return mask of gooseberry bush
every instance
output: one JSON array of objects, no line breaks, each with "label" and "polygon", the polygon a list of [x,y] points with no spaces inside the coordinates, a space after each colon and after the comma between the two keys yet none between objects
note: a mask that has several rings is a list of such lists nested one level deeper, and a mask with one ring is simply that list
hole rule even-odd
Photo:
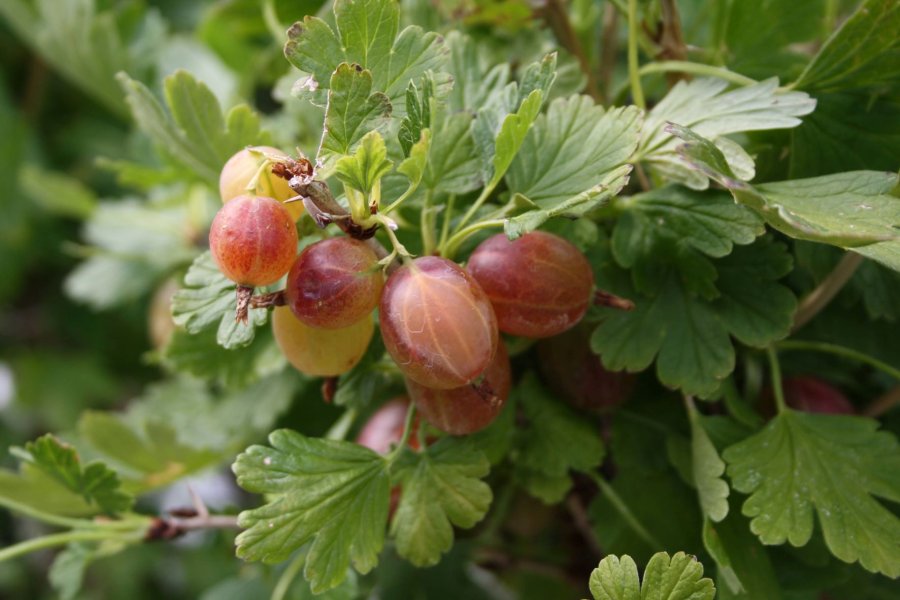
[{"label": "gooseberry bush", "polygon": [[[61,598],[98,597],[106,572],[148,546],[165,547],[155,560],[177,561],[190,542],[217,556],[206,576],[156,573],[170,597],[391,598],[800,599],[889,598],[900,574],[900,392],[900,7],[894,0],[711,3],[667,0],[426,1],[238,2],[210,4],[184,57],[162,14],[134,3],[75,1],[67,13],[44,1],[8,0],[0,13],[43,60],[112,113],[133,123],[128,150],[98,163],[130,196],[94,204],[77,215],[86,221],[78,262],[63,284],[67,296],[100,312],[149,304],[153,347],[143,358],[155,375],[136,399],[114,410],[85,410],[73,421],[10,447],[17,464],[0,470],[0,505],[30,527],[10,536],[0,562],[54,548],[48,580]],[[30,194],[70,194],[77,181],[21,175]],[[183,489],[190,480],[196,488],[187,506],[165,505],[159,491]],[[211,472],[228,492],[223,502],[196,481]]]}]

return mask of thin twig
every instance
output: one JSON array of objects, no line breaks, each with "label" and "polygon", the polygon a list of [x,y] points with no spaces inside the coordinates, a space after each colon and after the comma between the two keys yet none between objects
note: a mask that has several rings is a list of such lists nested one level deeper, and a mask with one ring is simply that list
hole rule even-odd
[{"label": "thin twig", "polygon": [[830,302],[851,278],[863,260],[862,255],[848,251],[827,277],[811,292],[801,301],[795,314],[793,326],[791,332],[795,332],[806,324]]},{"label": "thin twig", "polygon": [[604,102],[609,102],[613,76],[617,60],[618,44],[618,22],[619,12],[612,3],[606,3],[604,7],[603,20],[601,34],[600,63],[598,79],[598,85]]},{"label": "thin twig", "polygon": [[574,494],[570,494],[566,500],[565,504],[567,510],[572,517],[574,526],[587,543],[591,550],[598,559],[605,555],[594,530],[591,526],[587,513],[583,504],[578,496]]},{"label": "thin twig", "polygon": [[573,27],[565,6],[558,0],[547,0],[544,12],[544,20],[550,28],[560,45],[573,55],[578,61],[581,69],[587,78],[586,85],[586,90],[591,97],[598,101],[602,99],[598,88],[596,75],[590,64],[588,57]]},{"label": "thin twig", "polygon": [[861,413],[865,416],[876,418],[881,416],[888,412],[900,404],[900,385],[897,385],[871,402]]}]

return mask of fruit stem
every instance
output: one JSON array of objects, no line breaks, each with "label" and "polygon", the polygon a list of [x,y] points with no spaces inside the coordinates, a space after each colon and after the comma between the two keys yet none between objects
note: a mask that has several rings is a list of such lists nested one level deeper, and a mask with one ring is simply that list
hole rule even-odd
[{"label": "fruit stem", "polygon": [[874,418],[881,416],[895,407],[900,403],[900,385],[898,385],[875,399],[862,411],[863,415]]},{"label": "fruit stem", "polygon": [[269,308],[279,306],[284,306],[286,303],[285,294],[284,290],[274,292],[254,295],[250,298],[249,305],[252,308]]},{"label": "fruit stem", "polygon": [[688,61],[674,60],[668,60],[649,63],[641,67],[638,72],[641,77],[654,73],[669,73],[674,72],[685,73],[693,75],[715,77],[740,86],[749,86],[758,82],[753,79],[721,67]]},{"label": "fruit stem", "polygon": [[248,320],[248,313],[254,289],[253,287],[238,285],[236,288],[236,298],[235,321],[247,324]]},{"label": "fruit stem", "polygon": [[778,350],[807,350],[828,353],[858,361],[873,367],[900,381],[900,370],[878,359],[853,349],[838,345],[824,342],[803,341],[797,340],[787,340],[777,343]]},{"label": "fruit stem", "polygon": [[766,351],[770,366],[770,371],[772,387],[779,414],[788,411],[783,392],[781,368],[777,354],[774,346],[769,346]]},{"label": "fruit stem", "polygon": [[863,256],[852,252],[847,252],[826,278],[811,292],[801,301],[795,314],[791,333],[795,332],[807,323],[824,308],[831,301],[850,279],[863,261]]},{"label": "fruit stem", "polygon": [[598,538],[590,523],[589,517],[583,503],[576,493],[572,493],[566,498],[565,503],[567,511],[573,519],[573,523],[576,529],[588,545],[595,556],[600,557],[606,556]]},{"label": "fruit stem", "polygon": [[638,30],[637,7],[637,0],[628,0],[628,41],[627,50],[629,78],[633,101],[636,106],[643,110],[646,109],[646,105],[640,80],[638,54]]},{"label": "fruit stem", "polygon": [[[96,529],[119,530],[131,530],[135,528],[135,520],[95,520],[66,517],[45,512],[7,498],[0,497],[0,505],[11,511],[42,522],[52,525],[74,529]],[[145,519],[141,518],[142,524]]]},{"label": "fruit stem", "polygon": [[648,530],[644,527],[622,499],[614,489],[598,472],[591,471],[587,473],[592,479],[598,487],[600,491],[607,499],[613,507],[638,536],[654,550],[662,549],[664,546],[650,534]]},{"label": "fruit stem", "polygon": [[269,600],[283,600],[290,590],[292,584],[299,574],[306,562],[307,555],[307,551],[301,551],[290,563],[281,574]]},{"label": "fruit stem", "polygon": [[345,439],[357,416],[357,410],[354,408],[348,408],[333,424],[326,433],[324,437],[331,440],[341,440]]},{"label": "fruit stem", "polygon": [[372,218],[381,225],[385,233],[392,244],[393,250],[384,261],[389,265],[395,257],[399,256],[400,260],[405,264],[411,261],[411,255],[405,247],[396,236],[394,229],[397,226],[382,214],[376,214]]},{"label": "fruit stem", "polygon": [[432,191],[428,190],[425,197],[420,214],[420,228],[423,245],[423,255],[430,255],[433,251],[436,245],[435,236],[434,212],[431,206],[432,198]]},{"label": "fruit stem", "polygon": [[483,229],[498,227],[502,227],[506,224],[506,219],[492,219],[475,223],[453,234],[439,249],[440,254],[446,258],[452,259],[458,250],[460,245],[469,237],[473,234]]},{"label": "fruit stem", "polygon": [[393,463],[400,455],[406,447],[412,434],[414,416],[415,418],[416,408],[414,403],[410,403],[407,412],[404,423],[404,428],[402,436],[394,449],[387,455],[386,459],[389,465]]},{"label": "fruit stem", "polygon": [[490,195],[493,191],[499,181],[495,182],[491,182],[484,188],[478,197],[461,219],[454,229],[454,237],[462,231],[464,227]]},{"label": "fruit stem", "polygon": [[441,233],[438,248],[444,248],[449,236],[450,225],[452,218],[456,195],[452,193],[449,197],[445,206]]},{"label": "fruit stem", "polygon": [[139,537],[117,533],[106,530],[75,530],[66,532],[51,534],[27,540],[0,550],[0,563],[25,554],[48,548],[66,545],[72,542],[85,541],[101,541],[115,539],[138,541]]}]

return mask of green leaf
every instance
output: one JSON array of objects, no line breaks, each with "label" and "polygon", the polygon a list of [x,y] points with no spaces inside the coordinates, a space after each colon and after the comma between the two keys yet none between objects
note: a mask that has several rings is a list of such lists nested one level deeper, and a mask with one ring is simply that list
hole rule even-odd
[{"label": "green leaf", "polygon": [[793,324],[793,317],[797,304],[796,298],[790,289],[774,282],[792,272],[793,262],[783,243],[775,243],[769,238],[763,238],[753,245],[735,248],[733,253],[715,263],[718,275],[716,284],[721,296],[713,302],[713,307],[725,323],[732,335],[746,345],[763,348],[772,342],[787,337]]},{"label": "green leaf", "polygon": [[[628,211],[636,218],[636,228],[629,237],[645,238],[665,232],[675,236],[678,240],[711,257],[722,257],[731,253],[734,244],[745,245],[751,243],[765,231],[762,220],[752,211],[736,203],[725,194],[701,193],[677,186],[667,186],[617,202],[616,206]],[[623,266],[632,266],[638,257],[630,253],[623,244],[618,244],[617,259],[624,260]]]},{"label": "green leaf", "polygon": [[422,135],[422,131],[431,127],[431,109],[433,93],[433,83],[431,79],[426,78],[421,97],[414,82],[410,82],[406,92],[406,108],[407,114],[401,121],[398,138],[405,157],[409,157],[414,144],[419,141]]},{"label": "green leaf", "polygon": [[620,559],[614,555],[605,557],[591,574],[590,589],[595,600],[713,600],[715,593],[715,587],[709,578],[703,578],[703,566],[693,557],[680,552],[670,557],[666,552],[659,552],[651,558],[645,570],[643,580],[638,591],[639,582],[637,568],[632,558],[626,555]]},{"label": "green leaf", "polygon": [[510,82],[510,66],[506,61],[488,68],[489,59],[486,52],[469,36],[453,30],[446,37],[445,42],[450,51],[447,69],[453,79],[453,86],[447,98],[448,109],[454,113],[463,111],[474,113],[485,105],[491,96],[498,93]]},{"label": "green leaf", "polygon": [[385,93],[400,115],[404,112],[404,96],[410,82],[419,79],[428,71],[439,71],[445,59],[446,51],[437,33],[426,33],[418,26],[409,26],[399,33],[399,6],[391,0],[339,0],[334,3],[336,31],[319,18],[307,16],[302,23],[296,23],[288,32],[288,40],[285,46],[285,57],[296,67],[310,74],[311,79],[301,80],[300,85],[312,90],[329,85],[329,81],[340,63],[358,64],[364,69],[371,71],[373,78],[373,89]]},{"label": "green leaf", "polygon": [[253,382],[266,375],[276,372],[286,365],[286,360],[274,340],[270,328],[266,327],[260,330],[249,345],[239,350],[230,350],[219,345],[216,330],[208,329],[196,334],[191,334],[181,329],[177,329],[162,354],[162,362],[168,367],[180,372],[219,383],[231,387],[242,386]]},{"label": "green leaf", "polygon": [[24,164],[19,172],[18,182],[23,192],[33,200],[44,210],[51,214],[77,218],[86,220],[94,211],[98,203],[97,195],[78,179],[58,172],[52,172],[45,168],[30,164]]},{"label": "green leaf", "polygon": [[519,431],[518,451],[515,459],[517,466],[525,469],[525,484],[532,483],[537,487],[526,488],[536,496],[547,498],[549,490],[559,490],[563,488],[561,480],[565,481],[565,491],[571,484],[569,470],[590,471],[600,466],[606,451],[597,430],[579,414],[551,396],[541,386],[533,375],[528,375],[515,391],[517,401],[529,423],[528,427]]},{"label": "green leaf", "polygon": [[85,225],[84,238],[92,246],[90,257],[69,274],[64,284],[64,289],[68,295],[97,309],[104,309],[130,301],[146,293],[157,284],[161,276],[175,267],[191,260],[196,252],[184,235],[187,212],[183,206],[141,203],[134,201],[119,201],[100,204]]},{"label": "green leaf", "polygon": [[[153,55],[164,38],[163,25],[156,13],[141,14],[132,9],[139,7],[115,7],[93,0],[75,0],[61,4],[51,0],[29,1],[9,0],[0,4],[0,13],[22,38],[32,45],[49,64],[71,84],[91,95],[118,117],[127,117],[127,110],[120,92],[113,80],[117,72],[126,71],[139,74],[143,77],[149,75],[147,55]],[[136,39],[124,39],[123,32],[130,30],[144,34],[132,36]]]},{"label": "green leaf", "polygon": [[888,82],[895,82],[900,72],[900,40],[896,34],[900,29],[900,8],[894,0],[865,0],[856,11],[825,43],[794,84],[795,88],[813,91],[843,90],[877,85]]},{"label": "green leaf", "polygon": [[409,179],[410,185],[410,189],[415,189],[421,182],[424,176],[427,167],[429,151],[431,146],[431,131],[428,129],[423,129],[419,138],[411,147],[407,158],[401,162],[397,169],[398,172],[404,175]]},{"label": "green leaf", "polygon": [[900,273],[886,269],[880,265],[870,261],[865,261],[857,270],[851,284],[862,296],[867,313],[873,319],[884,319],[890,321],[897,321],[900,317],[900,305],[896,302],[896,298],[900,297]]},{"label": "green leaf", "polygon": [[380,92],[372,92],[373,84],[372,73],[355,65],[342,62],[337,68],[331,78],[325,117],[325,128],[317,156],[318,160],[327,162],[349,154],[366,133],[391,114],[392,107],[388,97]]},{"label": "green leaf", "polygon": [[595,600],[641,600],[640,583],[636,564],[630,556],[624,555],[620,560],[618,556],[611,555],[604,558],[592,572],[589,581],[590,590]]},{"label": "green leaf", "polygon": [[[613,420],[609,434],[610,456],[614,456],[618,470],[610,485],[616,496],[599,493],[588,508],[591,523],[601,545],[609,554],[631,554],[639,563],[646,563],[654,553],[662,549],[673,551],[681,547],[694,554],[701,551],[700,535],[702,520],[696,490],[688,486],[674,469],[662,447],[663,437],[674,437],[667,433],[672,429],[686,430],[688,426],[685,413],[677,397],[650,390],[647,395],[635,397],[629,404],[628,414]],[[635,529],[635,522],[645,533]],[[664,506],[660,502],[661,497],[665,499]]]},{"label": "green leaf", "polygon": [[158,420],[149,420],[142,424],[141,430],[134,428],[114,414],[96,411],[85,411],[78,422],[78,432],[82,439],[106,459],[122,467],[123,486],[134,494],[166,485],[187,474],[215,464],[221,460],[219,453],[194,448],[178,441],[175,430]]},{"label": "green leaf", "polygon": [[737,180],[721,170],[720,161],[709,159],[717,154],[710,142],[686,130],[678,130],[678,134],[687,141],[678,150],[691,162],[693,167],[729,189],[736,200],[754,209],[773,227],[791,237],[843,247],[873,259],[895,270],[900,270],[900,235],[896,232],[900,221],[900,203],[897,174],[875,171],[856,171],[806,179],[761,184],[755,187]]},{"label": "green leaf", "polygon": [[706,13],[702,7],[697,7],[703,14],[702,20],[711,25],[713,39],[712,45],[716,54],[713,63],[727,65],[729,69],[756,79],[769,77],[775,74],[785,75],[799,73],[808,59],[808,54],[803,51],[804,45],[819,42],[822,31],[822,23],[826,19],[824,2],[820,0],[795,0],[791,2],[783,2],[779,0],[759,0],[754,2],[726,2],[715,6],[713,14]]},{"label": "green leaf", "polygon": [[[521,214],[506,220],[504,227],[506,233],[510,239],[514,239],[530,231],[537,229],[548,220],[555,217],[567,217],[572,218],[582,216],[588,212],[602,205],[622,190],[628,182],[630,173],[632,169],[632,165],[623,165],[610,172],[598,183],[592,187],[549,208],[529,210]],[[514,200],[524,199],[525,205],[534,206],[525,196],[515,195]]]},{"label": "green leaf", "polygon": [[427,166],[423,178],[423,182],[427,188],[440,192],[463,194],[474,190],[482,186],[481,164],[470,132],[473,118],[469,113],[450,113],[440,110],[434,117],[431,145],[429,149]]},{"label": "green leaf", "polygon": [[82,262],[68,274],[63,284],[64,291],[70,298],[86,304],[97,310],[107,309],[136,299],[149,292],[158,281],[161,273],[144,262],[131,261],[112,256],[99,255]]},{"label": "green leaf", "polygon": [[[529,130],[537,117],[541,107],[543,95],[542,90],[534,90],[521,103],[515,112],[506,113],[500,101],[480,112],[473,127],[477,147],[483,160],[482,169],[484,179],[488,181],[487,187],[493,187],[501,180],[520,148]],[[508,93],[515,93],[515,87],[509,86]]]},{"label": "green leaf", "polygon": [[391,524],[391,533],[396,541],[397,552],[417,567],[434,566],[453,545],[453,526],[469,529],[482,519],[490,506],[492,495],[490,487],[480,479],[489,473],[489,464],[483,453],[466,440],[445,438],[421,453],[406,453],[403,461],[399,463],[395,478],[400,481],[402,493],[398,507]]},{"label": "green leaf", "polygon": [[725,464],[721,459],[715,447],[706,432],[695,409],[691,409],[690,413],[691,433],[691,452],[693,480],[698,492],[701,508],[705,516],[715,522],[720,522],[727,516],[729,509],[728,499],[729,487],[722,477],[725,472]]},{"label": "green leaf", "polygon": [[47,434],[25,445],[25,452],[21,456],[83,498],[90,504],[95,504],[100,511],[109,514],[127,511],[133,503],[133,498],[121,490],[119,478],[116,472],[110,469],[103,463],[95,462],[82,466],[79,456],[75,449],[57,439],[51,434]]},{"label": "green leaf", "polygon": [[804,546],[813,534],[814,511],[821,525],[827,546],[836,557],[846,562],[859,562],[865,569],[894,577],[900,576],[900,519],[876,500],[876,496],[895,502],[900,501],[900,448],[895,437],[888,432],[877,432],[878,422],[866,418],[805,413],[786,410],[775,417],[761,432],[727,449],[724,454],[735,489],[750,495],[743,506],[743,513],[751,519],[751,528],[765,544],[781,544],[787,541],[794,546]]},{"label": "green leaf", "polygon": [[358,572],[366,573],[376,565],[384,540],[384,530],[388,512],[390,482],[384,458],[368,449],[349,442],[309,438],[288,430],[277,430],[268,436],[272,447],[252,446],[239,456],[233,466],[239,485],[248,491],[270,495],[270,501],[262,507],[241,512],[238,524],[246,529],[236,539],[238,556],[247,560],[281,561],[305,544],[310,543],[304,574],[316,594],[337,586],[344,580],[351,559]]},{"label": "green leaf", "polygon": [[73,600],[81,588],[86,568],[94,558],[95,550],[84,544],[71,544],[56,556],[48,572],[48,579],[51,585],[62,600]]},{"label": "green leaf", "polygon": [[732,498],[732,509],[727,518],[718,524],[705,520],[703,528],[703,543],[718,567],[720,582],[724,580],[725,584],[719,591],[719,600],[749,600],[762,597],[768,600],[780,600],[782,596],[781,589],[768,553],[751,531],[747,519],[740,514],[739,505],[736,499]]},{"label": "green leaf", "polygon": [[[726,92],[729,83],[722,80],[705,78],[688,82],[679,82],[646,116],[636,157],[668,180],[681,183],[695,189],[704,189],[709,186],[706,177],[690,168],[676,152],[679,142],[667,128],[667,122],[690,128],[698,134],[714,142],[726,135],[744,132],[797,127],[801,122],[798,117],[811,113],[815,107],[815,101],[803,92],[780,92],[776,78]],[[741,164],[753,163],[745,152],[726,162],[735,170],[740,170]],[[730,154],[740,151],[736,144],[729,144]]]},{"label": "green leaf", "polygon": [[551,102],[546,113],[538,117],[525,139],[506,176],[510,192],[522,194],[543,209],[549,209],[602,183],[608,174],[624,165],[636,148],[641,121],[641,113],[635,106],[608,110],[596,105],[588,96],[573,96]]},{"label": "green leaf", "polygon": [[243,147],[260,143],[259,118],[245,106],[234,107],[225,117],[215,96],[207,87],[185,71],[178,71],[165,79],[164,86],[168,113],[145,85],[121,73],[118,77],[136,122],[158,147],[176,162],[191,171],[199,178],[212,185],[217,185],[221,168],[232,155]]},{"label": "green leaf", "polygon": [[172,378],[148,387],[144,394],[130,405],[127,415],[128,422],[132,424],[145,423],[164,416],[176,432],[178,441],[191,447],[215,450],[228,454],[236,452],[272,429],[275,423],[287,410],[302,381],[293,369],[284,369],[234,391],[212,393],[206,382],[188,377]]},{"label": "green leaf", "polygon": [[[763,238],[753,245],[736,247],[730,256],[709,263],[714,270],[716,294],[711,298],[697,297],[675,270],[663,263],[658,272],[658,280],[654,291],[640,294],[628,285],[612,291],[634,301],[637,307],[632,312],[610,311],[592,336],[592,347],[601,357],[605,366],[612,370],[640,371],[648,367],[656,356],[658,377],[663,384],[691,395],[707,396],[717,390],[720,381],[734,369],[734,351],[729,333],[747,344],[763,346],[788,334],[796,304],[793,294],[775,281],[791,269],[791,261],[783,246]],[[657,260],[666,261],[669,257],[660,254]]]},{"label": "green leaf", "polygon": [[900,88],[895,86],[892,91],[866,92],[842,92],[817,96],[817,110],[804,120],[804,124],[791,132],[790,165],[790,175],[792,179],[863,169],[891,171],[898,169],[896,157],[900,154],[900,98],[897,93]]},{"label": "green leaf", "polygon": [[247,323],[238,322],[235,317],[236,306],[235,283],[223,276],[208,250],[194,260],[184,277],[184,283],[187,287],[178,290],[173,297],[172,304],[173,322],[190,334],[197,334],[214,325],[218,326],[216,337],[217,343],[227,350],[245,347],[253,341],[256,329],[266,323],[268,316],[267,309],[250,308]]},{"label": "green leaf", "polygon": [[725,325],[708,304],[695,301],[673,274],[660,283],[659,294],[651,298],[632,298],[636,303],[636,310],[627,313],[619,312],[604,320],[592,336],[592,347],[601,357],[606,369],[638,371],[645,369],[657,355],[657,375],[664,385],[680,389],[687,394],[704,396],[713,392],[734,367],[734,352]]},{"label": "green leaf", "polygon": [[339,159],[335,166],[335,174],[340,181],[353,188],[368,195],[373,189],[380,188],[380,181],[391,169],[394,163],[387,159],[387,149],[381,134],[373,130],[368,133],[363,137],[354,154]]}]

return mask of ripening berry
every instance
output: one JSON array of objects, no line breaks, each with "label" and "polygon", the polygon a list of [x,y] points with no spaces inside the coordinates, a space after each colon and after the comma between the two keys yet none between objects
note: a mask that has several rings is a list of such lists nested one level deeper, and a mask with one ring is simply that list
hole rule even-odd
[{"label": "ripening berry", "polygon": [[362,358],[374,333],[374,325],[372,315],[367,315],[361,320],[345,328],[339,329],[325,329],[309,327],[297,319],[287,306],[275,307],[272,316],[272,327],[277,344],[289,362],[299,371],[309,376],[317,376],[328,377],[340,375],[352,369]]},{"label": "ripening berry", "polygon": [[282,204],[271,198],[255,196],[240,196],[223,205],[214,218],[209,235],[210,250],[215,261],[224,275],[239,285],[249,287],[264,286],[274,283],[287,273],[295,259],[298,239],[295,223]]},{"label": "ripening berry", "polygon": [[285,300],[298,319],[310,326],[333,329],[346,327],[360,320],[374,310],[378,304],[384,283],[382,271],[378,266],[378,259],[373,250],[362,242],[346,237],[336,237],[317,242],[305,248],[297,258],[288,275],[285,293]]},{"label": "ripening berry", "polygon": [[[227,202],[239,196],[247,194],[270,197],[282,203],[295,221],[303,214],[303,203],[298,201],[285,203],[285,201],[296,196],[286,180],[273,174],[270,165],[263,166],[269,156],[287,159],[288,155],[275,148],[266,146],[259,146],[240,150],[227,161],[220,174],[219,185],[220,196],[223,202]],[[259,172],[254,189],[247,188]]]},{"label": "ripening berry", "polygon": [[439,430],[455,435],[467,435],[478,431],[488,426],[499,414],[509,396],[511,385],[511,372],[509,358],[504,344],[500,342],[494,358],[485,371],[483,381],[448,390],[435,390],[421,385],[409,379],[406,380],[407,391],[424,419]]},{"label": "ripening berry", "polygon": [[493,359],[498,343],[497,323],[489,301],[477,283],[456,263],[440,257],[427,256],[418,258],[394,272],[385,285],[380,304],[380,325],[386,348],[405,376],[422,385],[436,389],[452,389],[468,384],[480,376]]},{"label": "ripening berry", "polygon": [[468,271],[481,286],[489,298],[496,314],[500,331],[517,336],[540,338],[556,335],[574,326],[584,315],[592,299],[594,283],[591,266],[582,253],[567,240],[550,233],[535,231],[526,234],[512,242],[503,234],[498,234],[481,243],[472,254],[467,265]]}]

